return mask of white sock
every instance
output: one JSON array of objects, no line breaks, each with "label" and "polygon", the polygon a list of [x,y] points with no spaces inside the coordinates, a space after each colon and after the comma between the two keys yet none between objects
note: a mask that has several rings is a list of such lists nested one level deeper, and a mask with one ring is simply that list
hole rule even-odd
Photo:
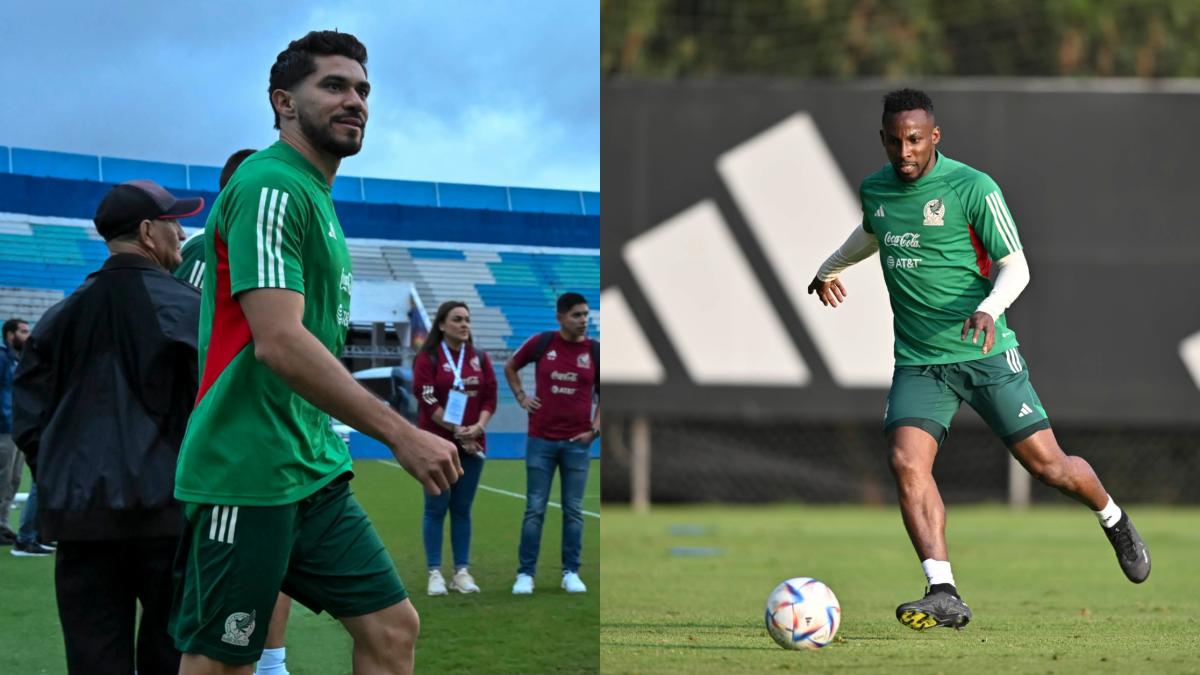
[{"label": "white sock", "polygon": [[1109,496],[1106,506],[1101,511],[1094,511],[1101,525],[1105,528],[1110,528],[1116,524],[1121,518],[1122,511]]},{"label": "white sock", "polygon": [[256,675],[289,675],[285,663],[285,647],[264,650],[257,665]]},{"label": "white sock", "polygon": [[927,559],[922,562],[922,567],[930,585],[945,584],[955,585],[951,569],[951,564],[947,561],[940,561],[932,559]]}]

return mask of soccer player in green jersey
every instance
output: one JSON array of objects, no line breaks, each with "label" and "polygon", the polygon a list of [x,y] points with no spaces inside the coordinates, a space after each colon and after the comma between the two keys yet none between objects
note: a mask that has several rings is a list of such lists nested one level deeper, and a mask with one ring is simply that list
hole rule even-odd
[{"label": "soccer player in green jersey", "polygon": [[181,674],[248,673],[262,651],[272,610],[280,590],[315,611],[329,611],[352,635],[354,673],[411,673],[419,620],[385,546],[348,488],[353,469],[348,449],[330,427],[331,414],[388,445],[397,461],[435,495],[463,475],[454,444],[414,427],[356,382],[338,360],[347,334],[352,277],[351,258],[332,203],[331,187],[341,159],[360,151],[368,116],[367,49],[352,35],[328,31],[310,33],[281,52],[271,70],[269,92],[281,140],[246,159],[215,202],[205,228],[206,265],[201,302],[200,346],[201,384],[178,461],[174,496],[184,503],[187,521],[178,556],[171,631],[182,653]]},{"label": "soccer player in green jersey", "polygon": [[848,295],[838,273],[878,251],[894,315],[895,367],[884,423],[904,523],[930,585],[925,598],[897,607],[899,621],[918,631],[937,626],[962,627],[972,616],[957,591],[946,551],[944,506],[932,475],[934,459],[961,401],[973,406],[1031,475],[1094,510],[1126,576],[1136,584],[1146,580],[1150,570],[1150,554],[1127,515],[1113,501],[1086,460],[1065,454],[1056,441],[1046,413],[1029,380],[1015,334],[1007,325],[1004,313],[1028,282],[1029,272],[1016,226],[997,185],[989,176],[936,151],[942,133],[935,123],[932,101],[922,92],[904,88],[885,96],[880,137],[890,163],[862,181],[860,191],[863,219],[840,249],[825,261],[807,290],[827,306],[837,307]]},{"label": "soccer player in green jersey", "polygon": [[[203,232],[187,239],[181,250],[182,263],[171,272],[176,278],[185,281],[198,289],[202,289],[205,269],[205,249]],[[232,154],[225,163],[219,176],[219,191],[223,190],[235,171],[246,158],[256,151],[252,149],[242,149]]]}]

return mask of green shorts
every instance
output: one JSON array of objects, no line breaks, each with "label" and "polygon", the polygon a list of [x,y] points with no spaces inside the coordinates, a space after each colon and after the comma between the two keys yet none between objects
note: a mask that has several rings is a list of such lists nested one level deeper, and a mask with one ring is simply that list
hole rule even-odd
[{"label": "green shorts", "polygon": [[884,433],[889,434],[899,426],[915,426],[928,432],[941,444],[947,436],[952,418],[963,401],[967,402],[987,423],[1006,445],[1011,445],[1050,425],[1045,411],[1029,380],[1025,362],[1016,347],[983,359],[940,365],[896,367],[885,413]]},{"label": "green shorts", "polygon": [[232,666],[253,663],[260,658],[277,595],[281,590],[316,613],[325,610],[336,618],[366,615],[402,601],[408,596],[390,556],[364,511],[352,496],[347,475],[307,498],[292,504],[268,507],[185,504],[187,521],[176,558],[174,593],[170,631],[180,652],[200,654]]}]

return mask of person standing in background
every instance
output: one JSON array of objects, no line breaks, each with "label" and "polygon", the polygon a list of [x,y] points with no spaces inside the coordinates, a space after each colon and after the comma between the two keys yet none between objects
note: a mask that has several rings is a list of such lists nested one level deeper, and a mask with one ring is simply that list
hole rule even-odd
[{"label": "person standing in background", "polygon": [[[518,575],[511,592],[522,595],[532,593],[545,513],[555,470],[561,471],[563,523],[561,587],[570,593],[583,593],[588,589],[578,575],[582,546],[583,524],[582,502],[590,463],[589,448],[600,435],[600,411],[597,403],[593,416],[593,402],[597,400],[599,384],[599,343],[587,337],[589,310],[585,297],[569,291],[556,300],[559,330],[542,333],[529,338],[505,364],[505,376],[518,402],[530,414],[526,454],[527,500],[520,541]],[[518,372],[529,363],[536,363],[536,394],[530,395],[524,391]]]},{"label": "person standing in background", "polygon": [[180,264],[180,242],[186,237],[178,221],[203,209],[203,199],[178,199],[152,181],[138,180],[115,186],[100,204],[93,220],[111,255],[75,292],[46,311],[31,334],[13,384],[14,439],[27,458],[38,488],[42,536],[59,542],[55,568],[55,590],[70,674],[127,675],[135,670],[146,675],[177,672],[180,658],[167,631],[171,603],[172,567],[183,523],[180,507],[172,496],[177,457],[197,389],[198,292],[167,273]]},{"label": "person standing in background", "polygon": [[3,323],[3,336],[0,342],[0,545],[13,546],[17,544],[17,536],[10,527],[9,520],[12,502],[20,484],[24,461],[12,439],[12,390],[13,376],[22,350],[29,335],[29,324],[20,318],[11,318]]},{"label": "person standing in background", "polygon": [[489,356],[474,346],[471,334],[470,313],[466,304],[460,301],[447,301],[438,308],[433,324],[433,328],[413,362],[413,390],[419,401],[418,427],[456,443],[464,474],[450,489],[437,496],[426,495],[423,522],[423,536],[429,573],[428,594],[432,596],[447,595],[447,587],[440,570],[445,518],[448,509],[451,516],[451,538],[455,571],[449,587],[462,593],[474,593],[480,590],[469,571],[471,530],[471,509],[485,463],[486,441],[484,430],[497,406],[497,383]]}]

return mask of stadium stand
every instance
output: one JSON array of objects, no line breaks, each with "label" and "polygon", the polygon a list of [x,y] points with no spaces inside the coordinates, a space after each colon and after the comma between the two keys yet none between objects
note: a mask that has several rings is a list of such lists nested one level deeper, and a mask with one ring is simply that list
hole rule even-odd
[{"label": "stadium stand", "polygon": [[[594,311],[589,335],[599,339],[599,193],[377,179],[338,176],[333,189],[338,213],[351,253],[355,281],[398,281],[411,283],[427,314],[447,299],[463,299],[471,308],[476,343],[491,354],[501,388],[501,403],[491,427],[513,453],[523,446],[524,414],[510,397],[503,375],[503,361],[531,335],[554,328],[555,298],[566,290],[583,293]],[[150,177],[180,196],[203,196],[207,210],[183,223],[192,233],[201,227],[216,196],[217,168],[0,147],[0,317],[19,316],[35,324],[45,310],[74,290],[107,256],[107,249],[90,221],[96,205],[114,182]],[[521,371],[526,390],[533,390],[533,368]],[[355,321],[351,329],[369,333],[370,325]]]}]

